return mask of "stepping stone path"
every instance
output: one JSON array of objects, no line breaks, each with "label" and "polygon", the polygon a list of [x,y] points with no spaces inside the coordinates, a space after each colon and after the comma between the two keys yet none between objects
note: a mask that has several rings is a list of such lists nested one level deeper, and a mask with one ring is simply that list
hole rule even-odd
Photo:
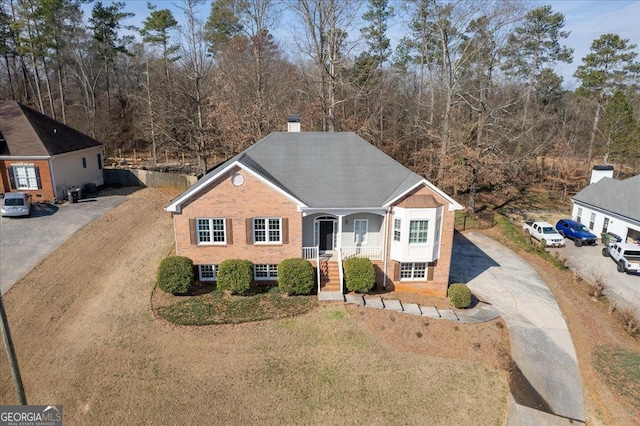
[{"label": "stepping stone path", "polygon": [[442,319],[464,323],[477,323],[491,321],[501,316],[495,307],[487,303],[479,302],[474,308],[462,310],[443,309],[439,310],[436,306],[423,306],[413,303],[403,303],[399,300],[393,299],[383,299],[378,296],[363,295],[351,293],[344,295],[344,303],[353,304],[367,308],[372,308],[397,312],[436,319]]}]

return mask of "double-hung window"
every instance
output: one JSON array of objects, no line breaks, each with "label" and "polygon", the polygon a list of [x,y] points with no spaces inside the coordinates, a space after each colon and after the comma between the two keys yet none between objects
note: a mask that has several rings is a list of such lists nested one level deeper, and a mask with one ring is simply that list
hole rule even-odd
[{"label": "double-hung window", "polygon": [[282,243],[282,233],[281,218],[253,218],[253,239],[254,243]]},{"label": "double-hung window", "polygon": [[217,281],[217,275],[218,265],[208,264],[204,264],[202,265],[198,265],[199,275],[199,281]]},{"label": "double-hung window", "polygon": [[198,218],[196,221],[196,235],[198,244],[226,244],[226,226],[224,218]]},{"label": "double-hung window", "polygon": [[10,177],[16,189],[21,190],[35,190],[40,189],[39,178],[37,167],[33,165],[14,165],[10,167]]},{"label": "double-hung window", "polygon": [[255,264],[254,267],[254,280],[276,280],[278,277],[277,268],[277,264]]},{"label": "double-hung window", "polygon": [[589,226],[589,230],[593,231],[594,230],[596,215],[595,213],[591,213],[590,218]]},{"label": "double-hung window", "polygon": [[354,244],[367,244],[368,220],[364,219],[355,219],[354,222]]},{"label": "double-hung window", "polygon": [[394,219],[394,225],[393,240],[399,242],[401,239],[401,219]]},{"label": "double-hung window", "polygon": [[428,228],[429,220],[410,220],[409,239],[409,244],[426,244],[428,235]]},{"label": "double-hung window", "polygon": [[401,263],[400,275],[400,279],[410,280],[413,279],[424,279],[426,276],[426,262],[411,262],[409,263]]}]

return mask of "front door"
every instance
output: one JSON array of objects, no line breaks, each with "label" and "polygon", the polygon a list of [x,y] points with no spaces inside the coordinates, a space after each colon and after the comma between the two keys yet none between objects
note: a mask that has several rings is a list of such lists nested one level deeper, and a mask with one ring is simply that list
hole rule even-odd
[{"label": "front door", "polygon": [[334,230],[334,221],[319,221],[319,249],[322,251],[333,250]]}]

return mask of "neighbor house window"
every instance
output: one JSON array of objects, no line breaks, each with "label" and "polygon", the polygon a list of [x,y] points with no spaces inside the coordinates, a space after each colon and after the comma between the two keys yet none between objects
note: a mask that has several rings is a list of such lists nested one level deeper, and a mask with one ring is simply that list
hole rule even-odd
[{"label": "neighbor house window", "polygon": [[31,165],[14,165],[9,168],[10,177],[15,189],[22,190],[35,190],[41,188],[38,167]]},{"label": "neighbor house window", "polygon": [[100,171],[103,167],[102,158],[102,154],[98,153],[97,156],[98,169],[100,169]]},{"label": "neighbor house window", "polygon": [[226,234],[225,219],[221,218],[198,218],[196,221],[196,228],[197,244],[226,244]]},{"label": "neighbor house window", "polygon": [[428,220],[410,220],[409,240],[409,244],[422,244],[427,243],[428,229]]},{"label": "neighbor house window", "polygon": [[609,218],[604,218],[603,226],[602,231],[602,233],[607,233],[608,229],[609,222]]},{"label": "neighbor house window", "polygon": [[364,219],[355,219],[354,222],[354,243],[359,244],[366,244],[367,242],[368,220]]},{"label": "neighbor house window", "polygon": [[434,235],[435,240],[434,243],[437,244],[440,242],[440,238],[442,217],[440,216],[439,216],[436,221],[435,237]]},{"label": "neighbor house window", "polygon": [[87,168],[87,164],[86,157],[82,157],[82,166],[83,168]]},{"label": "neighbor house window", "polygon": [[401,220],[399,219],[394,219],[394,230],[393,237],[394,241],[398,241],[398,243],[401,239]]},{"label": "neighbor house window", "polygon": [[595,213],[591,213],[590,217],[589,228],[591,230],[595,229],[594,228],[596,215]]},{"label": "neighbor house window", "polygon": [[281,218],[253,218],[253,235],[255,243],[282,243],[281,234]]},{"label": "neighbor house window", "polygon": [[582,216],[582,212],[583,212],[582,208],[578,208],[576,221],[579,223],[583,223],[581,221]]},{"label": "neighbor house window", "polygon": [[217,275],[218,265],[206,264],[208,265],[198,265],[199,273],[199,281],[217,281]]},{"label": "neighbor house window", "polygon": [[424,279],[426,276],[426,262],[414,262],[412,263],[401,263],[400,278],[403,279]]},{"label": "neighbor house window", "polygon": [[255,264],[254,267],[254,280],[276,280],[278,276],[277,269],[277,264]]}]

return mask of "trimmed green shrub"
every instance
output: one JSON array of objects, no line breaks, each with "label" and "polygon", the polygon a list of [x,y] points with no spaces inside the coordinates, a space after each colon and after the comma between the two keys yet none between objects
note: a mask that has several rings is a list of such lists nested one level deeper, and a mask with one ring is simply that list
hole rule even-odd
[{"label": "trimmed green shrub", "polygon": [[160,289],[168,293],[179,294],[183,294],[188,292],[193,284],[194,275],[193,268],[193,261],[187,257],[181,256],[169,256],[162,259],[157,271],[157,283]]},{"label": "trimmed green shrub", "polygon": [[291,295],[297,294],[300,295],[305,295],[310,293],[314,286],[314,269],[311,263],[307,260],[300,258],[285,259],[277,265],[278,274],[278,287],[281,292]]},{"label": "trimmed green shrub", "polygon": [[251,287],[253,280],[253,265],[250,261],[241,259],[228,259],[219,264],[217,275],[217,289],[224,291],[230,291],[231,293],[240,294],[246,293]]},{"label": "trimmed green shrub", "polygon": [[448,296],[450,300],[454,307],[459,308],[466,308],[470,306],[471,302],[471,292],[469,288],[464,284],[455,283],[457,284],[451,284],[448,290]]},{"label": "trimmed green shrub", "polygon": [[375,284],[375,271],[370,259],[366,258],[351,258],[344,261],[344,265],[345,283],[348,290],[352,291],[365,293],[370,291]]}]

